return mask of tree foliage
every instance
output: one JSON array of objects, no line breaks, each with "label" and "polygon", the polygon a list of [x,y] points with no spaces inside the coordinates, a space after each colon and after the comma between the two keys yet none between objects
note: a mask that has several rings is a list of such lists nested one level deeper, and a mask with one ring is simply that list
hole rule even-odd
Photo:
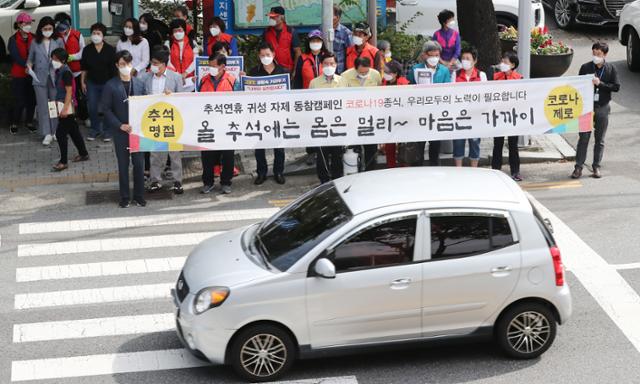
[{"label": "tree foliage", "polygon": [[457,0],[457,7],[458,23],[461,37],[471,45],[477,48],[479,53],[478,62],[478,67],[485,71],[492,65],[500,62],[501,48],[498,35],[497,24],[494,6],[492,0]]}]

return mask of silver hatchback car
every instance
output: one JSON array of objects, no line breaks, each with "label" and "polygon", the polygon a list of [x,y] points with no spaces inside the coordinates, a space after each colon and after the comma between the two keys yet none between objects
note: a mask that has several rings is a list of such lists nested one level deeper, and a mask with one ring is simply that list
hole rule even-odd
[{"label": "silver hatchback car", "polygon": [[229,364],[247,381],[271,381],[283,375],[296,359],[401,343],[468,336],[491,336],[510,357],[525,359],[538,357],[550,347],[556,335],[556,327],[571,317],[572,305],[559,250],[548,227],[516,183],[502,173],[486,169],[426,168],[420,167],[369,172],[345,177],[318,187],[297,199],[266,222],[231,231],[204,241],[189,256],[173,291],[176,308],[177,333],[185,346],[197,356],[218,364]]}]

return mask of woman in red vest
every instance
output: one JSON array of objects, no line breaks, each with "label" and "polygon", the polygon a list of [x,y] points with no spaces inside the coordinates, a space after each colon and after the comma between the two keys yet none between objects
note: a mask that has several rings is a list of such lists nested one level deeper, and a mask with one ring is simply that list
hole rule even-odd
[{"label": "woman in red vest", "polygon": [[308,89],[311,81],[321,75],[321,58],[327,51],[323,38],[321,30],[313,30],[308,35],[308,51],[300,56],[296,64],[295,75],[293,81],[293,89]]},{"label": "woman in red vest", "polygon": [[301,54],[300,44],[297,33],[294,29],[286,24],[285,17],[285,10],[282,6],[271,7],[269,15],[269,27],[265,29],[262,40],[267,42],[273,46],[275,50],[275,61],[290,72],[294,70],[294,66]]},{"label": "woman in red vest", "polygon": [[175,72],[180,74],[184,79],[189,78],[194,76],[195,68],[195,64],[194,43],[186,35],[186,22],[181,19],[174,19],[169,26],[171,32],[170,43],[170,57],[169,68]]},{"label": "woman in red vest", "polygon": [[353,32],[353,46],[347,48],[346,67],[348,69],[354,68],[355,62],[356,59],[362,57],[368,58],[372,64],[372,67],[380,72],[383,72],[384,64],[384,57],[382,52],[368,42],[371,36],[370,26],[366,23],[362,22],[355,25]]},{"label": "woman in red vest", "polygon": [[[81,65],[82,53],[85,46],[85,40],[80,31],[71,28],[72,23],[71,18],[67,13],[61,12],[53,16],[57,24],[56,31],[59,37],[63,40],[68,57],[67,65],[72,73],[76,84],[79,84],[82,71]],[[76,110],[76,117],[83,121],[88,118],[88,114],[80,86],[76,88],[75,98],[78,103]]]},{"label": "woman in red vest", "polygon": [[[407,78],[403,74],[403,69],[402,64],[394,60],[393,61],[387,62],[384,69],[382,86],[400,86],[409,85],[410,83]],[[387,168],[394,168],[398,166],[396,159],[396,143],[389,143],[384,146]],[[406,167],[406,164],[402,165]]]},{"label": "woman in red vest", "polygon": [[236,38],[229,34],[225,33],[226,29],[226,25],[224,21],[220,18],[216,16],[212,18],[208,29],[207,42],[207,48],[206,55],[213,55],[212,49],[215,44],[220,41],[225,43],[229,45],[230,49],[230,56],[238,56],[238,51],[237,42]]},{"label": "woman in red vest", "polygon": [[10,119],[10,133],[16,134],[23,112],[26,112],[25,119],[25,126],[31,132],[35,132],[36,128],[33,124],[33,119],[35,108],[35,96],[31,77],[27,74],[26,63],[30,46],[34,37],[31,32],[33,20],[29,14],[23,12],[18,15],[14,24],[15,34],[11,36],[8,42],[8,48],[11,58],[11,80],[10,87],[14,102]]}]

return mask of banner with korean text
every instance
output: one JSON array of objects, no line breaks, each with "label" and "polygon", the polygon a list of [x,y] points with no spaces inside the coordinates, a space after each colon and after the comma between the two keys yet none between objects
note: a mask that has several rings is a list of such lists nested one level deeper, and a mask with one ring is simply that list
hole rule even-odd
[{"label": "banner with korean text", "polygon": [[344,88],[267,92],[192,93],[130,97],[129,120],[133,130],[130,136],[130,151],[176,151],[333,146],[364,144],[393,143],[554,133],[586,132],[592,129],[593,95],[592,76],[569,77],[512,81],[501,81],[392,87]]}]

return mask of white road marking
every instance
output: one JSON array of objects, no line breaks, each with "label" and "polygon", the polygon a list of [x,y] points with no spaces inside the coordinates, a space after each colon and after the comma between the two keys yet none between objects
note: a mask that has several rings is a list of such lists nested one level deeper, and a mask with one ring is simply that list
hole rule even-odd
[{"label": "white road marking", "polygon": [[156,314],[102,318],[48,322],[15,324],[13,328],[13,343],[72,339],[138,334],[172,331],[176,327],[173,313]]},{"label": "white road marking", "polygon": [[139,300],[160,299],[170,298],[170,289],[173,288],[173,283],[165,283],[161,284],[111,287],[102,288],[46,292],[18,294],[15,295],[14,304],[14,309],[20,310],[36,308],[65,306],[80,305]]},{"label": "white road marking", "polygon": [[215,235],[220,234],[224,232],[203,232],[201,233],[189,233],[170,235],[165,235],[115,238],[69,241],[35,244],[22,244],[18,245],[18,257],[24,257],[81,253],[141,249],[194,245]]},{"label": "white road marking", "polygon": [[289,381],[270,382],[266,384],[358,384],[356,376],[344,376],[342,377],[316,378],[310,379],[305,379]]},{"label": "white road marking", "polygon": [[583,240],[555,215],[530,195],[530,199],[536,204],[543,217],[550,219],[554,229],[554,234],[562,253],[563,262],[567,265],[585,288],[593,297],[629,340],[640,353],[640,301],[640,297],[636,292],[617,271],[614,266],[609,264],[589,246]]},{"label": "white road marking", "polygon": [[83,231],[124,228],[201,223],[238,221],[247,220],[259,220],[268,218],[280,210],[277,208],[261,208],[259,209],[252,209],[205,212],[198,212],[174,214],[151,215],[147,216],[94,219],[48,222],[23,223],[19,225],[19,234],[51,233],[58,232]]},{"label": "white road marking", "polygon": [[618,270],[619,270],[640,269],[640,263],[630,263],[626,264],[616,264],[610,265],[614,268]]},{"label": "white road marking", "polygon": [[106,276],[137,274],[152,273],[181,270],[187,257],[172,257],[170,258],[153,258],[117,261],[64,265],[58,265],[18,268],[16,270],[16,282],[26,282],[46,280],[54,280]]},{"label": "white road marking", "polygon": [[176,349],[172,350],[165,350],[80,356],[17,361],[12,361],[11,382],[34,380],[53,379],[102,375],[109,375],[123,373],[179,369],[207,366],[211,365],[194,357],[185,349]]}]

